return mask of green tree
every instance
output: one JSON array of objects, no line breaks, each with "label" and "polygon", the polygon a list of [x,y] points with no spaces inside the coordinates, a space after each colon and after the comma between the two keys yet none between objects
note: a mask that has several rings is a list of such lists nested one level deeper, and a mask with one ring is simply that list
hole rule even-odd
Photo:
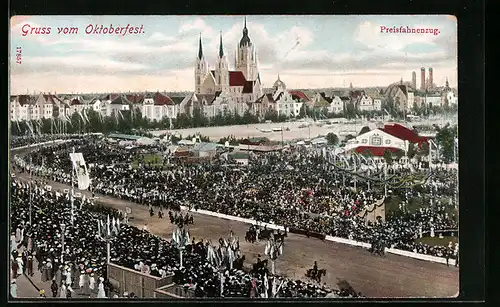
[{"label": "green tree", "polygon": [[337,135],[331,132],[326,135],[326,140],[327,140],[329,145],[336,146],[338,145],[339,141],[339,139]]},{"label": "green tree", "polygon": [[389,150],[385,150],[384,154],[383,158],[384,156],[385,161],[388,165],[392,165],[393,161],[393,159],[392,152]]},{"label": "green tree", "polygon": [[439,129],[435,139],[440,149],[440,153],[445,163],[449,163],[453,161],[454,157],[454,145],[455,147],[454,140],[457,135],[457,126],[451,126],[447,125],[444,127]]},{"label": "green tree", "polygon": [[416,153],[415,144],[411,143],[410,143],[408,147],[408,151],[407,154],[409,159],[411,159],[415,157]]},{"label": "green tree", "polygon": [[305,118],[307,115],[307,105],[304,103],[303,103],[300,109],[300,111],[298,117],[299,118]]}]

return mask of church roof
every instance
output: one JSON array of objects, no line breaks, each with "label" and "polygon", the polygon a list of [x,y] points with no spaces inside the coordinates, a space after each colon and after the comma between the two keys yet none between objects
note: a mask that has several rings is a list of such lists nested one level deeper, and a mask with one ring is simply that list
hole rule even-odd
[{"label": "church roof", "polygon": [[220,35],[220,39],[219,54],[219,58],[222,58],[224,55],[223,47],[222,38],[222,32]]},{"label": "church roof", "polygon": [[200,61],[203,57],[203,53],[202,44],[201,35],[200,33],[199,46],[198,59],[200,59]]},{"label": "church roof", "polygon": [[246,79],[244,75],[241,71],[230,71],[229,74],[229,85],[232,86],[245,86],[246,80]]},{"label": "church roof", "polygon": [[126,99],[134,104],[142,103],[142,102],[144,99],[144,95],[134,94],[128,94],[130,95],[126,95]]},{"label": "church roof", "polygon": [[246,16],[245,18],[245,22],[243,30],[243,35],[240,41],[240,42],[239,46],[242,47],[248,46],[252,46],[252,44],[250,38],[248,36],[248,30],[246,26]]},{"label": "church roof", "polygon": [[273,85],[273,88],[281,88],[285,89],[286,87],[285,83],[281,80],[280,79],[279,75],[278,74],[278,78]]}]

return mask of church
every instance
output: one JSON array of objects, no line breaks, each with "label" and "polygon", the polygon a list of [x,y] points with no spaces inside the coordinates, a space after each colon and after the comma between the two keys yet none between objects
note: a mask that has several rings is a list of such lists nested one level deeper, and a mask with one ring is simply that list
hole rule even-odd
[{"label": "church", "polygon": [[236,103],[249,102],[253,102],[263,95],[259,73],[257,52],[249,36],[245,18],[243,31],[243,35],[235,50],[235,65],[234,70],[229,70],[229,65],[228,60],[225,54],[221,33],[220,38],[220,42],[218,55],[214,70],[211,70],[204,56],[201,35],[199,42],[199,49],[196,61],[195,74],[195,94],[202,95],[213,95],[217,97],[222,93]]}]

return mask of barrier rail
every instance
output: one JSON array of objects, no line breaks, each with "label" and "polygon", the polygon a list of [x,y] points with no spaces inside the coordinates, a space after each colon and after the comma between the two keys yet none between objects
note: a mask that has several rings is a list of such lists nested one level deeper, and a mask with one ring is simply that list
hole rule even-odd
[{"label": "barrier rail", "polygon": [[[195,209],[189,211],[191,211],[206,215],[225,219],[235,221],[237,221],[249,224],[256,224],[265,225],[271,229],[275,229],[284,230],[284,227],[276,225],[269,223],[264,223],[258,222],[254,220],[217,213],[205,210],[193,210]],[[439,263],[446,264],[446,258],[428,255],[407,251],[396,249],[390,248],[385,251],[392,254],[393,254],[412,258],[427,261]],[[326,235],[325,240],[348,245],[361,247],[366,248],[370,248],[371,244],[363,242],[360,242],[348,239]],[[449,259],[449,265],[455,265],[455,259]],[[184,206],[180,206],[182,210],[189,210],[189,208]]]},{"label": "barrier rail", "polygon": [[61,139],[57,139],[57,140],[50,141],[39,143],[22,146],[14,148],[11,148],[12,151],[18,150],[27,149],[31,147],[35,147],[47,145],[52,144],[56,144],[68,142],[74,140],[72,139],[64,139],[66,140]]}]

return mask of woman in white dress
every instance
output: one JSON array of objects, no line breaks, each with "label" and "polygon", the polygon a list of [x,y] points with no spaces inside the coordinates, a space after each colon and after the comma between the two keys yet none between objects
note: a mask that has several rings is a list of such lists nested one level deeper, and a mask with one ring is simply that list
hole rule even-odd
[{"label": "woman in white dress", "polygon": [[93,272],[90,276],[90,282],[89,287],[91,292],[94,293],[95,291],[94,292],[95,288],[95,282],[96,284],[95,278]]},{"label": "woman in white dress", "polygon": [[24,263],[22,259],[22,257],[20,254],[16,259],[16,260],[18,264],[18,271],[17,269],[18,275],[21,275],[23,273],[23,269]]},{"label": "woman in white dress", "polygon": [[64,283],[63,283],[60,288],[60,296],[58,297],[66,299],[67,298],[66,291],[66,287]]},{"label": "woman in white dress", "polygon": [[100,277],[99,279],[99,283],[98,288],[97,298],[106,298],[104,287],[103,280],[104,282],[104,278]]},{"label": "woman in white dress", "polygon": [[69,268],[67,268],[66,273],[66,281],[65,281],[67,285],[71,285],[72,284],[71,273],[71,269]]}]

